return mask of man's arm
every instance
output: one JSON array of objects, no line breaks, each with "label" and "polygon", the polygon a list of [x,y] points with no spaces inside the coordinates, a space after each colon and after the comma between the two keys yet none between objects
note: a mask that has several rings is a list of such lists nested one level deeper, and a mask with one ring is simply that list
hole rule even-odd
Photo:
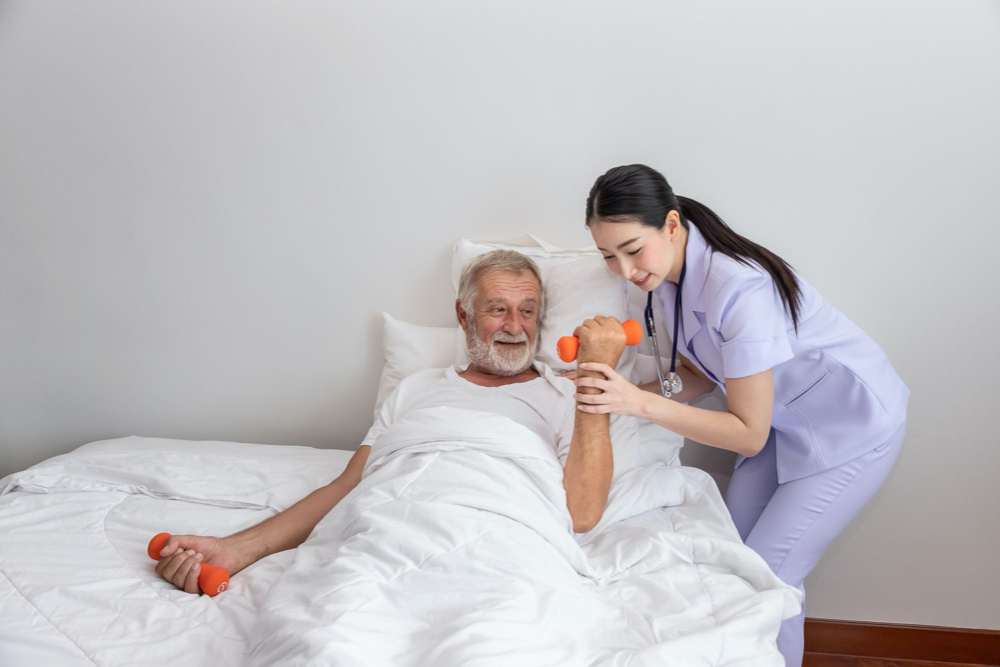
[{"label": "man's arm", "polygon": [[371,446],[361,446],[353,456],[342,474],[326,486],[319,488],[289,508],[257,525],[228,537],[222,538],[185,535],[173,535],[168,539],[156,568],[157,573],[177,587],[191,593],[197,593],[199,589],[197,582],[201,561],[226,568],[232,575],[271,554],[296,547],[303,543],[321,519],[341,501],[360,481],[362,472],[371,450]]},{"label": "man's arm", "polygon": [[[564,487],[566,491],[568,509],[572,519],[574,532],[581,533],[590,531],[600,520],[607,502],[613,470],[613,458],[609,432],[609,414],[590,414],[576,410],[572,440],[564,471]],[[587,320],[574,333],[580,340],[578,362],[599,361],[615,367],[625,345],[625,333],[619,321],[612,317],[597,316],[592,320]],[[601,373],[578,369],[577,377],[596,376],[604,377]],[[602,393],[599,389],[580,386],[579,393]]]}]

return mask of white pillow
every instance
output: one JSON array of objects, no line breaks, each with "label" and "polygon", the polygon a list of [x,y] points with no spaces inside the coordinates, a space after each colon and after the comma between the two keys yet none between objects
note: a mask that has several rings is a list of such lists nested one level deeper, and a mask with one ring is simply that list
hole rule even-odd
[{"label": "white pillow", "polygon": [[377,418],[384,402],[403,379],[420,370],[431,368],[445,368],[455,363],[456,336],[455,327],[429,327],[412,324],[395,319],[387,313],[383,313],[383,347],[385,362],[380,382],[374,413]]},{"label": "white pillow", "polygon": [[[498,249],[515,250],[532,258],[540,268],[545,298],[545,312],[537,357],[558,372],[576,369],[576,362],[564,362],[557,356],[556,343],[561,336],[570,335],[586,319],[598,315],[614,316],[622,322],[630,317],[628,304],[627,281],[609,270],[600,252],[594,247],[579,249],[558,248],[531,235],[527,235],[503,241],[486,241],[460,240],[455,246],[452,267],[452,280],[456,295],[463,267],[474,257]],[[636,347],[628,346],[615,369],[626,377],[630,378],[636,355]],[[460,366],[468,363],[464,335],[457,340],[456,359]]]}]

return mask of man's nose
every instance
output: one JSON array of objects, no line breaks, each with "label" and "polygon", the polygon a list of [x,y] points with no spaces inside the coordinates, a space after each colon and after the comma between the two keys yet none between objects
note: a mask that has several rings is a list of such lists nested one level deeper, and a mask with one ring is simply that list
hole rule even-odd
[{"label": "man's nose", "polygon": [[520,334],[524,329],[524,319],[521,313],[516,311],[510,311],[505,319],[503,329],[507,333],[516,336]]}]

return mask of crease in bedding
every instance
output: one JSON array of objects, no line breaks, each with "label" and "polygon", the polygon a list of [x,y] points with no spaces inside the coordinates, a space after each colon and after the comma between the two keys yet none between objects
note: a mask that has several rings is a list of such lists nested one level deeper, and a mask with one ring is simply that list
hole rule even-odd
[{"label": "crease in bedding", "polygon": [[316,664],[351,665],[690,665],[783,664],[774,642],[781,621],[799,612],[799,593],[776,578],[760,558],[742,544],[710,476],[698,470],[656,464],[627,473],[614,485],[602,521],[589,533],[575,536],[566,505],[561,468],[552,448],[533,432],[499,415],[449,408],[413,410],[387,429],[374,445],[360,485],[319,523],[266,598],[253,635],[249,665]]}]

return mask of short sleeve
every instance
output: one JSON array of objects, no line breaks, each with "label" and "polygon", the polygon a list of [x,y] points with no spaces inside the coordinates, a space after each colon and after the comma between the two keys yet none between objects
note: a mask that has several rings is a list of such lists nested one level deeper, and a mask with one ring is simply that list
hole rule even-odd
[{"label": "short sleeve", "polygon": [[719,302],[722,306],[719,318],[719,329],[722,339],[721,350],[725,378],[740,378],[766,371],[794,357],[788,337],[786,311],[774,283],[769,274],[755,271],[741,273],[729,279],[719,292]]}]

